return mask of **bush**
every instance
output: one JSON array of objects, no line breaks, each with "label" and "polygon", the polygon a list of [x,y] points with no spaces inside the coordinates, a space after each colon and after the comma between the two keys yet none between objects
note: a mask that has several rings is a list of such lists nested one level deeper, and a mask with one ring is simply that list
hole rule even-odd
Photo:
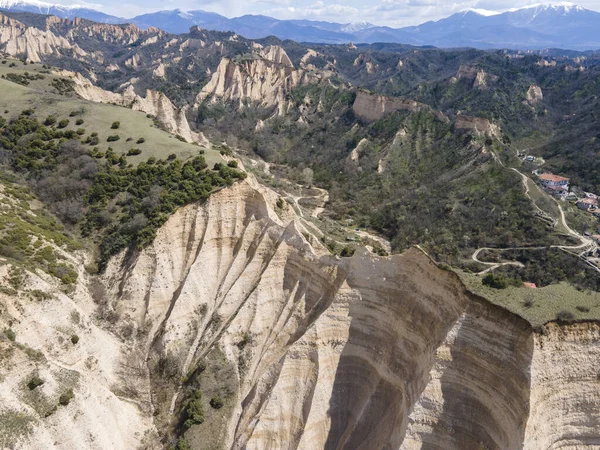
[{"label": "bush", "polygon": [[557,322],[562,323],[569,323],[573,322],[575,318],[573,313],[563,310],[558,313],[556,317]]},{"label": "bush", "polygon": [[14,342],[16,338],[16,333],[11,329],[9,328],[4,331],[5,336],[9,339],[9,340]]},{"label": "bush", "polygon": [[210,402],[209,402],[211,407],[214,409],[220,409],[224,405],[223,401],[219,395],[217,394],[211,398]]},{"label": "bush", "polygon": [[192,425],[204,423],[204,412],[202,404],[202,395],[199,390],[195,390],[190,398],[186,402],[184,408],[184,421],[183,426],[185,430],[189,429]]},{"label": "bush", "polygon": [[63,119],[59,121],[57,127],[60,129],[62,129],[68,126],[69,124],[69,120],[67,119]]},{"label": "bush", "polygon": [[120,121],[116,121],[111,124],[111,129],[119,129],[120,127]]},{"label": "bush", "polygon": [[85,134],[86,130],[84,128],[80,128],[76,130],[76,133],[81,136],[83,136]]},{"label": "bush", "polygon": [[508,279],[504,275],[500,274],[496,275],[492,272],[488,272],[482,280],[482,284],[489,287],[496,289],[504,289],[508,287],[510,283]]},{"label": "bush", "polygon": [[119,140],[120,138],[120,136],[118,135],[112,135],[107,137],[107,142],[114,142]]},{"label": "bush", "polygon": [[68,391],[62,394],[59,398],[59,404],[63,406],[67,406],[74,397],[73,389],[69,389]]},{"label": "bush", "polygon": [[75,335],[72,335],[70,339],[73,345],[77,344],[79,342],[79,338],[78,335],[74,334]]},{"label": "bush", "polygon": [[145,138],[141,137],[143,138],[139,138],[136,143],[139,144],[141,144],[145,142]]},{"label": "bush", "polygon": [[38,375],[33,375],[29,382],[27,384],[29,390],[33,390],[39,386],[43,385],[45,380],[41,379]]},{"label": "bush", "polygon": [[585,306],[577,305],[576,308],[578,311],[586,313],[590,311],[590,308]]},{"label": "bush", "polygon": [[77,125],[82,125],[84,122],[84,120],[82,119],[77,119],[76,124]]},{"label": "bush", "polygon": [[236,160],[232,160],[228,162],[227,165],[228,166],[232,168],[238,168],[238,162]]},{"label": "bush", "polygon": [[174,154],[170,154],[167,158],[167,161],[172,161],[176,159],[177,157],[177,155],[173,153]]},{"label": "bush", "polygon": [[50,115],[45,119],[44,124],[46,126],[50,126],[54,125],[57,121],[57,120],[56,116],[52,115]]},{"label": "bush", "polygon": [[127,155],[128,156],[133,156],[141,154],[143,152],[139,149],[132,148],[128,150]]}]

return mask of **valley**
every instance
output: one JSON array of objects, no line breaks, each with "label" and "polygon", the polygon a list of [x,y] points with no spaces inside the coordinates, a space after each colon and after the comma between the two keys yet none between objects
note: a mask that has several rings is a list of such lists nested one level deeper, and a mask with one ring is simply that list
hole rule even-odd
[{"label": "valley", "polygon": [[599,193],[597,124],[600,69],[595,56],[559,56],[465,49],[427,49],[379,44],[370,46],[306,44],[272,38],[257,39],[194,27],[186,34],[20,12],[0,12],[0,435],[0,447],[14,449],[419,449],[591,449],[599,447],[600,274],[594,258],[596,219],[540,188],[534,166],[519,153],[545,160],[544,171],[566,175],[583,190]]}]

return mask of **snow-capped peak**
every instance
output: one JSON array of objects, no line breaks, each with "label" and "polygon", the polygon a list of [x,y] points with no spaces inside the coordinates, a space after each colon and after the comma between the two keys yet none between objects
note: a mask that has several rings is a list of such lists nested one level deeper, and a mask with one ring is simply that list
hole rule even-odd
[{"label": "snow-capped peak", "polygon": [[583,7],[570,2],[558,2],[554,3],[538,3],[518,8],[514,8],[509,10],[509,12],[513,12],[521,10],[536,9],[541,11],[545,11],[552,10],[567,13],[583,11],[587,10]]},{"label": "snow-capped peak", "polygon": [[37,8],[41,11],[47,11],[53,8],[64,10],[71,10],[94,7],[98,9],[100,5],[88,5],[84,4],[72,5],[67,5],[55,4],[37,0],[0,0],[0,9],[17,9],[26,6],[30,7]]},{"label": "snow-capped peak", "polygon": [[473,8],[467,8],[460,11],[462,13],[472,12],[479,15],[484,16],[492,16],[500,14],[500,13],[495,11],[483,9]]},{"label": "snow-capped peak", "polygon": [[376,26],[372,24],[365,21],[360,22],[348,23],[341,28],[341,31],[348,33],[351,33],[361,31]]}]

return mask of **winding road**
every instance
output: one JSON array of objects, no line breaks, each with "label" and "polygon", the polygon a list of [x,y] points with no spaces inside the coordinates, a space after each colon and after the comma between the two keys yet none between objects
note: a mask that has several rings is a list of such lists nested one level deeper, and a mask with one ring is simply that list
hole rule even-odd
[{"label": "winding road", "polygon": [[[589,251],[597,247],[596,243],[591,239],[584,236],[571,229],[567,223],[564,211],[561,205],[555,198],[551,197],[556,203],[558,207],[560,215],[560,222],[566,231],[568,235],[575,238],[581,242],[581,244],[572,246],[564,245],[539,246],[523,247],[495,248],[484,247],[476,249],[471,258],[471,259],[476,262],[490,267],[478,273],[478,275],[482,275],[488,272],[492,271],[501,266],[505,266],[510,265],[520,267],[524,267],[524,265],[518,261],[498,262],[490,262],[482,261],[478,258],[480,253],[486,250],[497,251],[522,250],[539,250],[547,248],[557,248],[575,255],[596,271],[600,273],[600,268],[583,255]],[[529,194],[529,178],[521,172],[515,168],[510,168],[521,176],[526,195],[534,206],[539,215],[553,221],[554,227],[558,224],[559,219],[553,218],[546,213],[545,211],[541,210]]]}]

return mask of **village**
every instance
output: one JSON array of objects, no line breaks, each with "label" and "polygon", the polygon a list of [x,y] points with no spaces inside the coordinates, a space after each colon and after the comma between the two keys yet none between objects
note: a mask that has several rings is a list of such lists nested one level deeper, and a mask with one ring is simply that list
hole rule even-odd
[{"label": "village", "polygon": [[[575,204],[577,208],[593,216],[600,221],[600,209],[598,206],[598,195],[594,193],[584,191],[574,186],[570,186],[570,179],[550,172],[543,172],[538,169],[531,172],[536,176],[541,187],[548,193],[560,201],[571,202]],[[584,234],[596,242],[596,244],[600,244],[600,225],[593,233],[587,232]],[[526,156],[523,160],[532,161],[530,156]]]}]

